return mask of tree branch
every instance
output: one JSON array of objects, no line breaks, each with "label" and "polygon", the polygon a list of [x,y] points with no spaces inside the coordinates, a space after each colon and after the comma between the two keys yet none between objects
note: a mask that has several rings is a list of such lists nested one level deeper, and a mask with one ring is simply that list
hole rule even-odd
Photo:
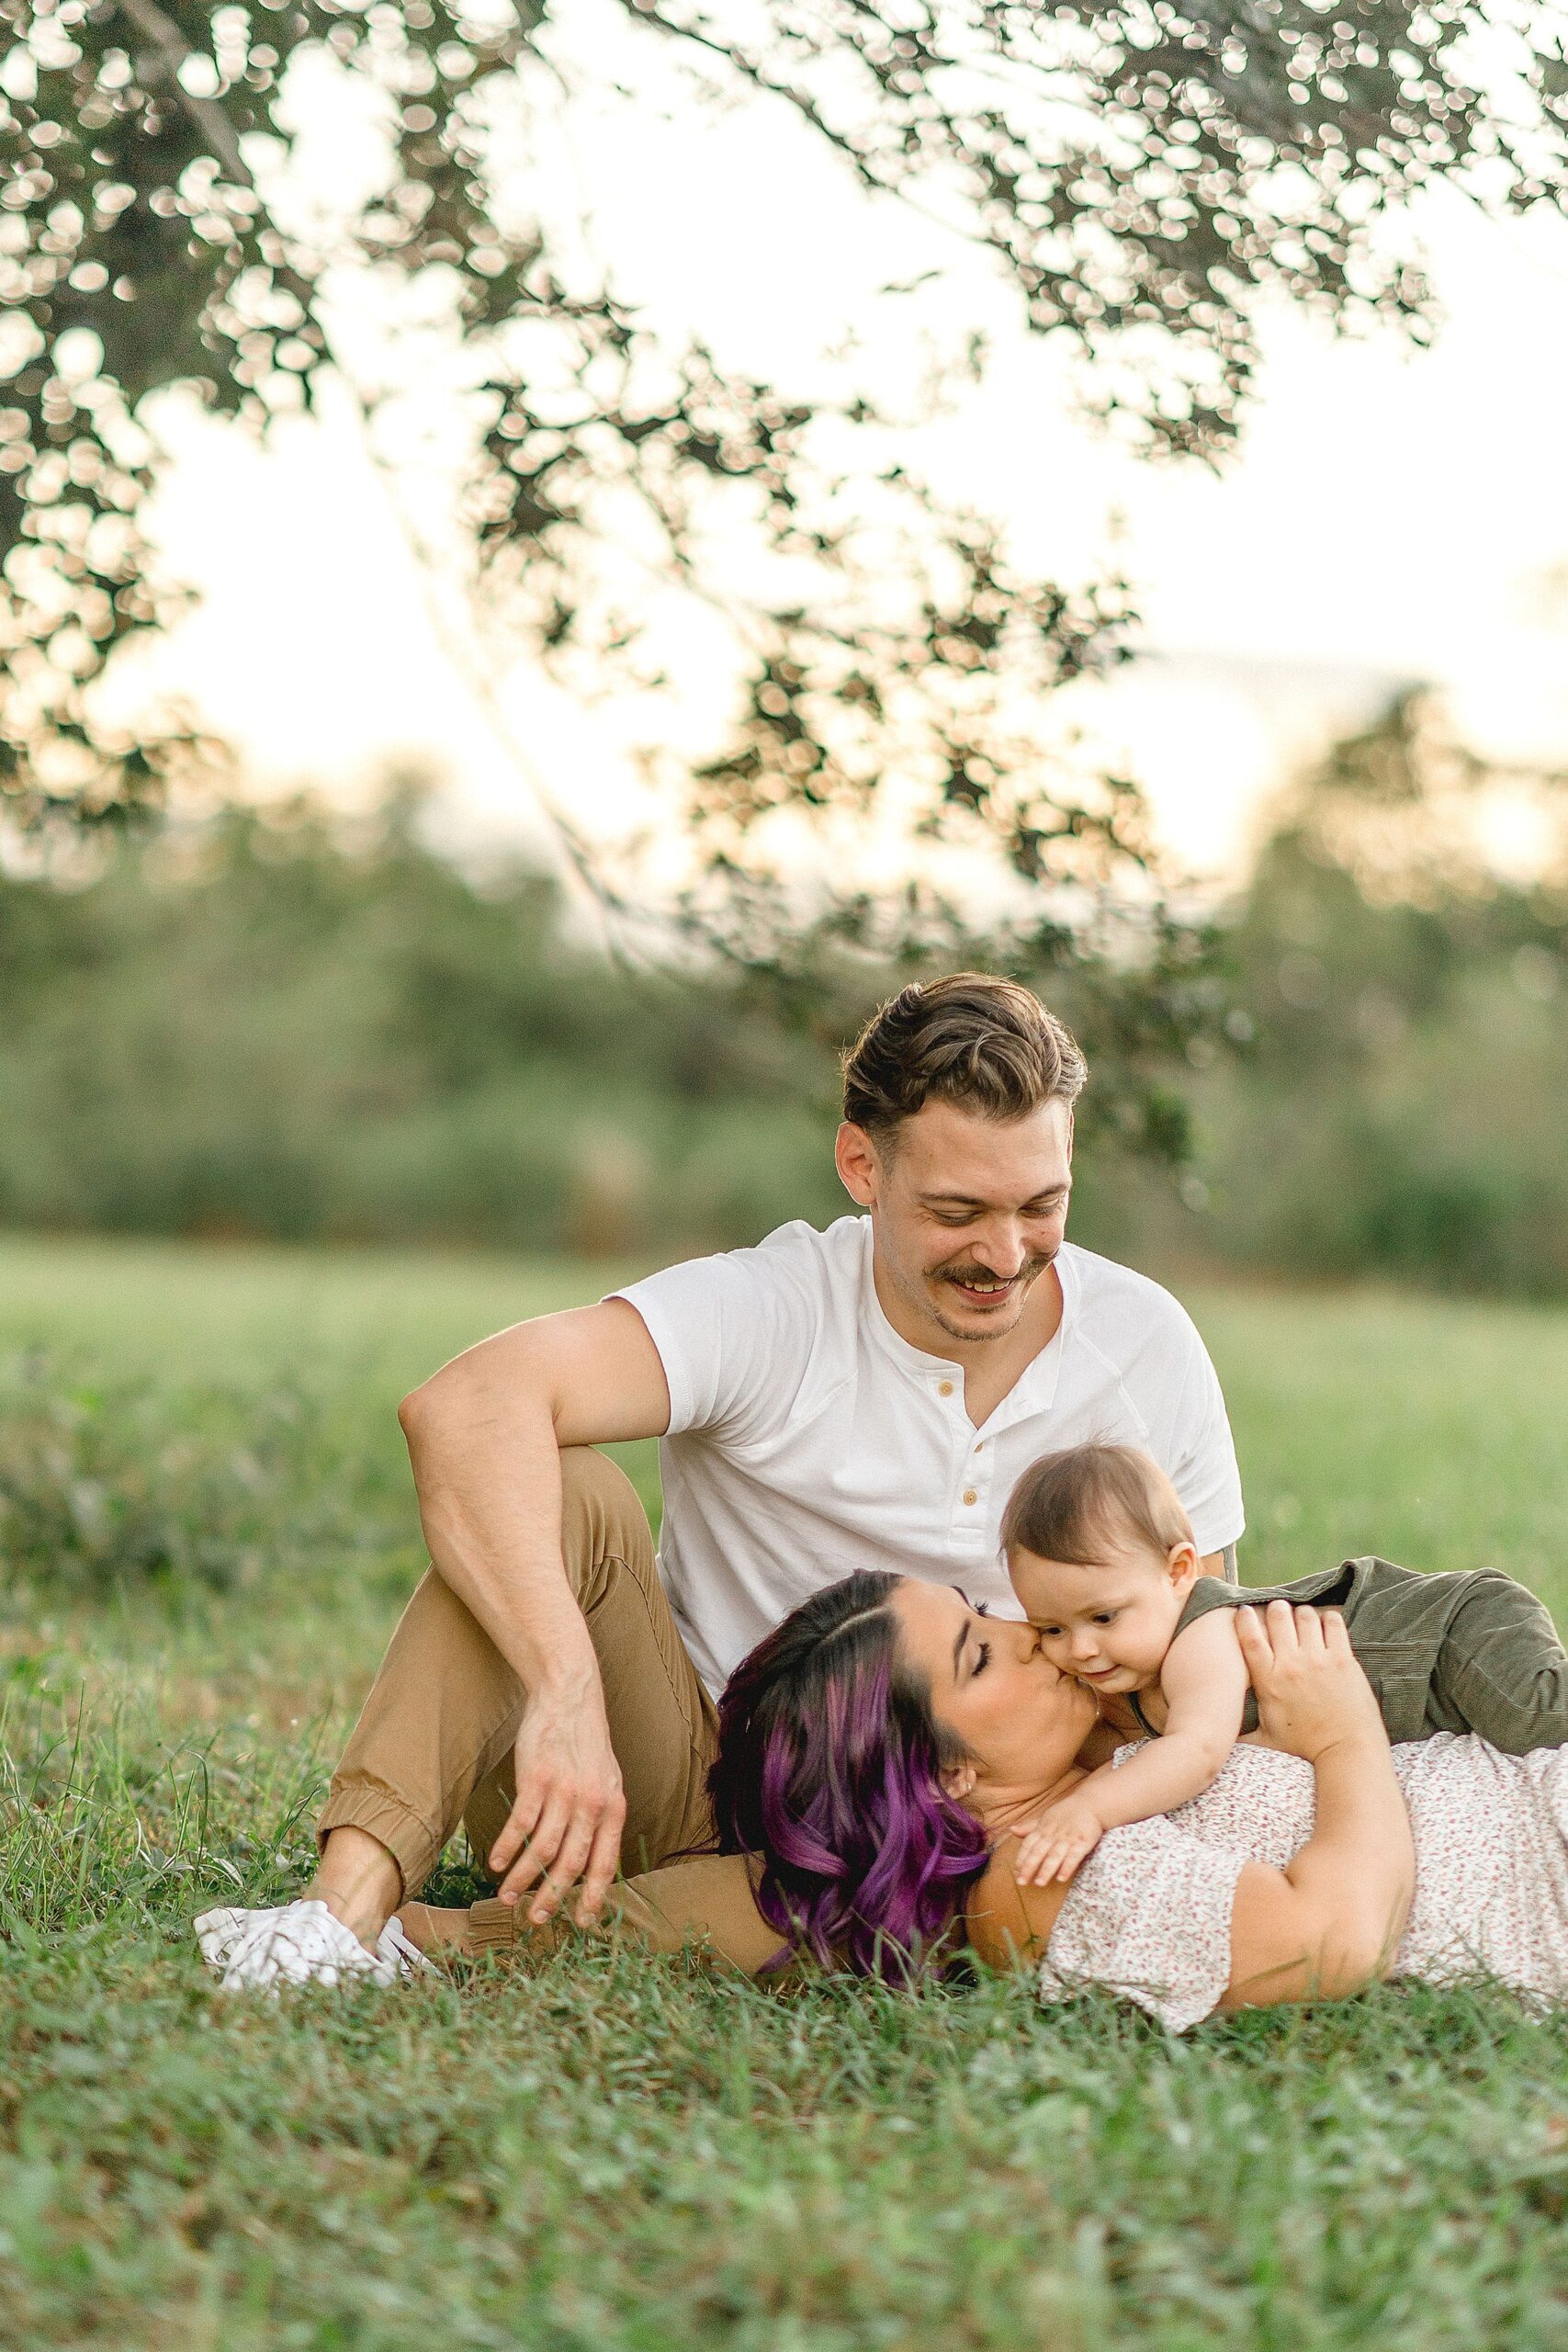
[{"label": "tree branch", "polygon": [[[524,777],[534,800],[556,834],[567,865],[602,913],[610,952],[620,960],[611,922],[632,912],[597,872],[589,845],[555,799],[513,728],[491,680],[473,661],[469,645],[449,628],[435,593],[435,559],[410,514],[378,449],[371,425],[371,403],[336,354],[333,365],[354,410],[363,444],[413,560],[426,609],[440,645],[484,713],[497,741]],[[152,0],[117,0],[120,9],[152,45],[160,80],[172,88],[178,102],[235,184],[255,190],[255,180],[243,156],[237,134],[220,102],[190,93],[180,78],[180,67],[195,53],[176,25]]]},{"label": "tree branch", "polygon": [[158,77],[173,87],[177,102],[204,137],[233,182],[254,190],[255,180],[243,156],[239,139],[220,103],[191,93],[180,79],[180,67],[195,54],[174,21],[151,0],[118,0],[118,6],[151,43],[161,71]]}]

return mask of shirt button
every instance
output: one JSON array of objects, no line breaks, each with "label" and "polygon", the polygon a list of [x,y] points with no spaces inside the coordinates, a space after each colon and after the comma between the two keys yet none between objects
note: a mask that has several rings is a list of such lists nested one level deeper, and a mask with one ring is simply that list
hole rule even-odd
[{"label": "shirt button", "polygon": [[976,1504],[978,1498],[976,1490],[971,1487],[964,1491],[963,1501],[967,1506],[972,1506]]},{"label": "shirt button", "polygon": [[945,1398],[952,1396],[953,1392],[953,1385],[951,1381],[943,1380],[938,1385],[938,1395]]}]

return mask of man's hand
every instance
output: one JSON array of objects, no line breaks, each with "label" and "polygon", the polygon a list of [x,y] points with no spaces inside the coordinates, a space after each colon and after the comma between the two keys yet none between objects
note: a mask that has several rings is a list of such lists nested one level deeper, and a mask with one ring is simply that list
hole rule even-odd
[{"label": "man's hand", "polygon": [[1100,1839],[1103,1830],[1091,1801],[1075,1793],[1046,1808],[1023,1834],[1013,1866],[1013,1876],[1019,1884],[1044,1885],[1055,1880],[1069,1881]]},{"label": "man's hand", "polygon": [[601,1687],[596,1676],[592,1682],[558,1692],[543,1690],[530,1698],[515,1743],[515,1797],[510,1815],[491,1850],[489,1865],[500,1879],[500,1899],[517,1903],[537,1883],[528,1917],[536,1923],[549,1921],[576,1881],[583,1882],[574,1917],[583,1926],[596,1920],[617,1869],[626,1807],[620,1769],[614,1754]]},{"label": "man's hand", "polygon": [[1375,1698],[1362,1668],[1354,1657],[1342,1613],[1275,1600],[1263,1611],[1246,1605],[1236,1611],[1236,1633],[1258,1705],[1260,1732],[1268,1745],[1314,1762],[1334,1747],[1370,1737],[1386,1747],[1387,1740]]}]

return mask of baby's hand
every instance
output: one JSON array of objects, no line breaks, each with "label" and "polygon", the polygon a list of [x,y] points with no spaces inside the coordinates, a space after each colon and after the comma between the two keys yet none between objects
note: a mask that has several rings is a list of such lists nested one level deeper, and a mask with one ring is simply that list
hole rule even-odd
[{"label": "baby's hand", "polygon": [[1013,1865],[1015,1880],[1021,1884],[1045,1885],[1054,1880],[1069,1881],[1104,1833],[1090,1801],[1079,1796],[1069,1796],[1046,1808],[1024,1833]]}]

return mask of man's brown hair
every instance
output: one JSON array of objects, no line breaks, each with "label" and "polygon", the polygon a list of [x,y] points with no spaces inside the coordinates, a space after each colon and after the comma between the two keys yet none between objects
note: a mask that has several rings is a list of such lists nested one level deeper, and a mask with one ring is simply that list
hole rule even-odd
[{"label": "man's brown hair", "polygon": [[1053,1099],[1074,1103],[1088,1076],[1084,1057],[1066,1027],[1023,985],[1005,978],[964,972],[927,983],[911,983],[878,1010],[843,1059],[843,1116],[886,1144],[900,1124],[931,1100],[947,1101],[999,1121],[1023,1117]]},{"label": "man's brown hair", "polygon": [[1136,1447],[1111,1443],[1086,1443],[1043,1456],[1022,1474],[1008,1503],[1001,1528],[1004,1551],[1022,1550],[1043,1559],[1085,1566],[1103,1564],[1107,1539],[1122,1539],[1166,1556],[1175,1544],[1194,1542],[1190,1521],[1172,1484],[1150,1455]]}]

